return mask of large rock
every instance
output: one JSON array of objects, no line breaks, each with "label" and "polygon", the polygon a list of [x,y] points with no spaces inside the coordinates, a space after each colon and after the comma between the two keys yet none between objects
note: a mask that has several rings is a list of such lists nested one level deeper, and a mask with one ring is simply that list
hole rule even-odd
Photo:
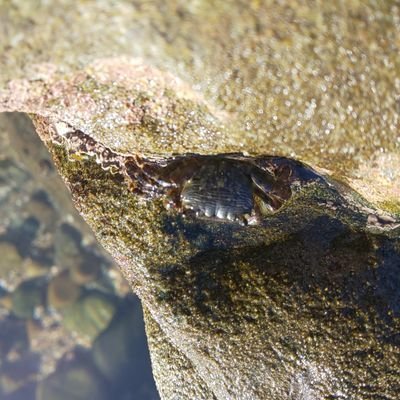
[{"label": "large rock", "polygon": [[[217,7],[205,1],[182,6],[121,3],[121,10],[107,9],[99,16],[96,4],[79,5],[86,11],[75,14],[60,5],[57,18],[49,17],[45,4],[37,14],[19,4],[14,14],[3,17],[11,32],[6,77],[25,78],[10,82],[0,96],[0,110],[30,112],[40,135],[50,149],[79,209],[104,247],[112,254],[143,301],[156,380],[163,398],[233,399],[396,398],[399,391],[400,353],[398,348],[400,268],[399,194],[398,87],[398,52],[393,49],[399,38],[399,7],[391,2],[368,5],[355,2],[340,8],[336,1],[315,6],[295,1],[280,2],[224,3]],[[293,195],[278,212],[265,215],[256,226],[183,215],[177,207],[165,208],[165,198],[146,199],[132,191],[138,183],[118,168],[104,169],[98,148],[133,157],[138,166],[141,157],[167,163],[171,154],[245,152],[252,155],[277,154],[305,160],[319,170],[330,169],[333,175],[291,187]],[[56,128],[62,121],[96,143],[92,150],[71,139],[57,140]],[[30,16],[30,33],[16,42],[13,33]],[[103,42],[98,41],[91,15],[109,22],[101,27]],[[130,58],[97,59],[111,55],[144,56],[145,62]],[[206,101],[175,75],[204,92]],[[53,64],[28,64],[37,48],[38,60]],[[150,61],[174,73],[159,72]],[[79,27],[79,32],[66,28],[60,30],[60,25]],[[40,29],[42,18],[46,18],[45,35]],[[54,30],[65,32],[54,42]],[[64,50],[70,41],[77,46]]]},{"label": "large rock", "polygon": [[[81,213],[92,227],[103,245],[116,259],[145,305],[151,351],[156,379],[163,397],[200,398],[287,399],[335,397],[373,399],[377,394],[391,398],[397,391],[397,376],[400,368],[397,335],[399,327],[399,228],[394,218],[380,212],[350,189],[329,178],[321,177],[298,185],[292,196],[278,212],[263,216],[259,224],[252,225],[201,218],[188,214],[184,217],[178,208],[168,209],[162,197],[150,200],[132,192],[131,186],[135,184],[120,171],[103,169],[96,157],[78,153],[69,156],[66,148],[75,146],[72,139],[56,144],[54,125],[47,118],[35,117],[41,136],[47,143]],[[116,134],[105,139],[92,134],[91,139],[115,152],[127,140]]]},{"label": "large rock", "polygon": [[348,202],[338,189],[322,183],[310,184],[299,191],[285,208],[265,219],[265,224],[252,226],[182,216],[178,211],[166,210],[161,201],[145,202],[131,193],[120,176],[102,170],[93,159],[70,163],[62,150],[53,148],[58,164],[71,189],[76,203],[104,246],[117,260],[147,309],[150,343],[157,382],[164,398],[233,398],[248,399],[327,398],[332,397],[373,399],[378,394],[389,398],[397,393],[397,378],[400,368],[397,334],[399,327],[399,228],[370,227],[371,214],[364,212],[363,203]]}]

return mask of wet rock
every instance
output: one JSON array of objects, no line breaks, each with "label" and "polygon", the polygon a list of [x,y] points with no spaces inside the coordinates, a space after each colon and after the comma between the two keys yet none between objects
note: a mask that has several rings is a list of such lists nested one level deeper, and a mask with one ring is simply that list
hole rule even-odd
[{"label": "wet rock", "polygon": [[101,275],[101,265],[106,263],[103,259],[97,255],[90,252],[86,250],[83,255],[81,262],[74,264],[70,270],[71,276],[74,281],[78,284],[87,284],[96,281]]},{"label": "wet rock", "polygon": [[[4,14],[9,52],[4,58],[7,71],[4,78],[25,76],[9,83],[0,100],[0,110],[31,112],[41,136],[52,152],[77,206],[105,248],[113,255],[148,309],[147,319],[161,339],[150,340],[158,382],[166,387],[174,371],[183,398],[193,398],[192,383],[198,398],[286,399],[291,398],[397,398],[398,345],[399,239],[398,154],[397,53],[393,47],[399,37],[399,7],[392,2],[361,3],[323,2],[317,6],[294,0],[283,2],[222,3],[216,6],[207,2],[186,5],[122,3],[123,13],[101,11],[95,3],[82,6],[87,13],[72,14],[67,1],[63,20],[49,16],[49,6],[44,3],[36,14],[28,5],[18,3],[17,12]],[[212,154],[245,151],[250,155],[277,154],[295,158],[334,173],[323,181],[291,186],[294,195],[279,209],[254,226],[182,215],[178,202],[168,209],[163,198],[151,198],[151,189],[162,184],[151,168],[139,169],[141,157],[167,163],[171,155],[185,156],[189,153]],[[90,136],[90,151],[80,152],[73,140],[54,141],[55,126],[62,121]],[[133,157],[137,167],[130,182],[121,169],[107,168],[102,159],[108,150]],[[175,78],[134,58],[96,59],[98,55],[107,56],[111,53],[139,56],[194,83],[206,101]],[[135,185],[143,176],[150,178],[148,198],[135,194]],[[32,35],[15,42],[15,31],[25,24],[29,15]],[[102,35],[91,35],[100,25],[87,23],[88,15],[109,22],[101,27]],[[382,224],[379,216],[383,208],[395,222]],[[161,391],[166,398],[175,398],[173,384]],[[60,23],[80,29],[64,29],[54,43],[54,32],[60,32]],[[370,201],[366,201],[343,183],[348,181]],[[38,59],[58,64],[37,66],[28,61]],[[89,61],[83,68],[81,54],[88,54]],[[165,355],[172,347],[176,351],[170,359]],[[48,28],[42,35],[43,20]]]},{"label": "wet rock", "polygon": [[40,307],[45,307],[46,294],[47,280],[45,277],[41,277],[37,278],[34,278],[24,281],[13,291],[12,296],[12,311],[15,316],[22,318],[32,318],[35,314],[36,309]]},{"label": "wet rock", "polygon": [[9,293],[7,289],[1,284],[0,285],[0,301],[1,303],[1,299],[4,297]]},{"label": "wet rock", "polygon": [[[3,86],[13,78],[26,78],[18,84],[14,80],[7,88],[14,98],[5,104],[4,109],[26,111],[42,107],[44,101],[34,100],[27,106],[27,97],[47,98],[59,111],[71,107],[70,116],[81,129],[90,127],[90,118],[79,123],[78,112],[87,112],[99,105],[108,124],[100,123],[92,130],[106,128],[110,132],[127,126],[140,132],[140,121],[151,127],[155,120],[146,111],[155,103],[158,92],[154,81],[149,75],[160,77],[154,66],[173,73],[168,80],[176,84],[181,78],[224,112],[232,137],[231,146],[254,153],[290,155],[314,165],[330,169],[337,175],[344,175],[371,200],[398,210],[398,193],[393,176],[398,178],[399,148],[396,128],[398,123],[396,51],[392,48],[399,36],[399,6],[390,2],[365,4],[357,1],[340,8],[338,0],[317,7],[295,0],[288,0],[278,4],[259,2],[248,6],[237,1],[210,7],[210,1],[202,1],[196,5],[167,4],[159,0],[145,6],[124,1],[121,5],[122,10],[93,4],[82,5],[82,13],[72,13],[68,2],[58,7],[64,18],[60,21],[48,4],[26,11],[25,1],[17,1],[14,14],[5,9],[2,22],[6,28],[3,41],[7,44],[3,60]],[[147,94],[147,107],[141,107],[131,101],[122,101],[110,108],[101,84],[107,83],[109,73],[114,86],[123,82],[127,92],[151,80]],[[177,118],[173,118],[165,103],[158,103],[159,114],[166,110],[159,147],[171,130],[181,133],[187,123]],[[65,91],[65,73],[57,77],[59,65],[64,72],[82,67],[82,53],[89,67],[75,78],[75,91]],[[228,136],[210,136],[209,129],[199,130],[196,123],[191,127],[206,139],[205,148],[219,152]],[[37,94],[45,79],[59,81],[46,97]],[[79,27],[79,32],[70,32],[68,26]],[[98,21],[116,21],[112,24],[103,23],[100,30]],[[80,107],[75,106],[78,98],[85,104]],[[144,67],[138,59],[147,61]],[[112,60],[103,57],[119,56]],[[87,95],[90,89],[96,96]],[[188,123],[193,124],[193,114]],[[214,23],[223,20],[224,24]]]},{"label": "wet rock", "polygon": [[36,393],[36,382],[30,382],[13,392],[7,395],[5,393],[2,398],[5,400],[36,400],[35,391]]},{"label": "wet rock", "polygon": [[145,367],[149,360],[149,356],[147,346],[142,346],[145,339],[143,318],[139,303],[136,298],[134,301],[128,297],[119,307],[118,311],[112,321],[108,328],[97,337],[93,344],[92,353],[93,360],[97,368],[112,386],[111,390],[114,395],[121,398],[156,399],[158,397],[154,387],[152,375],[149,370]]},{"label": "wet rock", "polygon": [[31,255],[34,247],[33,242],[37,237],[40,227],[40,221],[33,216],[29,216],[21,220],[16,221],[16,223],[11,225],[5,235],[8,241],[12,242],[16,247],[21,256],[25,258]]},{"label": "wet rock", "polygon": [[8,394],[15,391],[25,385],[25,383],[33,378],[38,374],[39,370],[40,356],[34,353],[29,353],[27,352],[21,357],[17,360],[10,362],[11,361],[4,362],[1,368],[0,373],[0,382],[1,390],[4,394]]},{"label": "wet rock", "polygon": [[21,184],[22,186],[29,178],[29,174],[18,165],[16,164],[14,160],[8,159],[0,159],[0,204],[4,204],[7,200],[8,195],[14,190],[19,192]]},{"label": "wet rock", "polygon": [[68,400],[72,399],[83,400],[91,399],[102,400],[108,400],[110,394],[106,385],[92,365],[85,354],[76,353],[67,357],[72,359],[61,362],[56,371],[56,372],[38,384],[36,395],[37,400]]},{"label": "wet rock", "polygon": [[69,306],[77,300],[81,294],[81,290],[80,286],[71,279],[69,270],[64,270],[51,279],[48,285],[47,292],[47,298],[48,306],[57,309]]},{"label": "wet rock", "polygon": [[[0,159],[9,161],[25,174],[25,178],[19,174],[5,179],[7,188],[10,184],[14,188],[7,197],[7,201],[0,208],[0,231],[10,225],[14,227],[21,225],[21,218],[25,218],[23,210],[32,199],[54,206],[57,212],[57,217],[53,223],[58,223],[65,220],[77,226],[87,235],[88,230],[71,204],[67,190],[61,189],[63,184],[61,179],[55,171],[49,155],[37,136],[32,135],[33,129],[31,120],[22,114],[2,113],[0,117],[0,136],[3,146],[0,146]],[[52,167],[43,171],[43,163]]]},{"label": "wet rock", "polygon": [[[173,346],[168,338],[164,335],[156,321],[149,316],[146,319],[146,331],[148,336],[149,344],[151,350],[153,373],[156,380],[159,392],[162,399],[180,398],[207,399],[213,400],[216,398],[208,386],[206,381],[199,378],[196,372],[196,365],[187,358]],[[172,375],[175,378],[171,379]]]},{"label": "wet rock", "polygon": [[[370,205],[354,193],[327,178],[295,183],[291,188],[293,195],[279,211],[264,215],[259,225],[249,225],[188,214],[184,216],[179,208],[167,208],[162,198],[143,199],[142,195],[132,193],[120,175],[102,169],[93,157],[71,162],[62,148],[50,146],[71,189],[74,199],[106,249],[118,260],[148,309],[148,326],[157,322],[160,339],[150,338],[154,369],[164,397],[173,398],[176,394],[174,386],[167,384],[171,373],[185,365],[185,373],[176,372],[176,379],[182,382],[182,397],[189,397],[195,392],[199,398],[239,396],[244,399],[285,398],[290,391],[296,399],[305,393],[316,398],[342,392],[348,397],[357,396],[367,398],[377,392],[391,397],[395,384],[391,370],[399,370],[398,355],[393,339],[399,326],[397,296],[392,288],[400,286],[398,278],[398,229],[394,224],[376,233],[369,228]],[[385,382],[370,388],[363,387],[366,374],[385,376]],[[369,362],[367,371],[357,357],[363,351],[367,351]],[[172,345],[177,351],[173,358],[164,356]],[[166,362],[175,366],[166,368]]]},{"label": "wet rock", "polygon": [[12,351],[17,354],[23,352],[28,349],[29,345],[28,343],[26,329],[25,325],[23,321],[12,316],[8,315],[0,320],[0,360],[5,360],[8,354]]},{"label": "wet rock", "polygon": [[55,261],[57,265],[64,269],[71,269],[82,261],[81,246],[81,235],[76,229],[71,226],[67,224],[62,224],[59,228],[56,233],[55,238]]},{"label": "wet rock", "polygon": [[79,336],[90,342],[94,340],[109,324],[113,317],[117,306],[115,297],[105,293],[95,290],[89,290],[77,301],[63,311],[63,325],[68,329],[74,332]]},{"label": "wet rock", "polygon": [[[182,397],[211,395],[221,399],[242,395],[244,399],[286,398],[289,391],[296,398],[304,393],[317,398],[343,392],[347,397],[362,396],[366,398],[377,392],[391,397],[394,385],[392,370],[398,371],[398,357],[392,340],[384,341],[383,337],[394,337],[398,327],[395,287],[400,287],[397,277],[389,285],[390,277],[398,276],[397,222],[370,229],[371,212],[379,215],[380,211],[345,185],[294,160],[284,159],[285,165],[292,165],[288,173],[280,171],[276,160],[263,173],[272,173],[272,187],[290,189],[291,197],[286,197],[282,207],[264,214],[256,225],[200,217],[196,213],[184,215],[178,204],[168,208],[168,193],[163,194],[160,176],[154,165],[167,166],[175,160],[168,155],[158,154],[155,164],[144,154],[134,152],[141,143],[134,142],[130,161],[111,170],[104,155],[124,153],[133,134],[121,132],[112,136],[100,133],[67,136],[59,142],[54,126],[48,119],[38,117],[36,121],[40,135],[48,145],[79,209],[103,245],[119,263],[148,310],[149,325],[156,321],[164,340],[150,340],[156,377],[166,398],[172,398],[176,395],[167,375],[185,365],[185,373],[176,372],[176,379],[182,382]],[[369,366],[367,371],[355,356],[364,350],[363,341],[368,341]],[[384,376],[385,381],[366,389],[363,382],[375,375]],[[269,156],[254,157],[239,155],[255,165]],[[75,330],[85,326],[85,319],[80,317],[73,324]],[[172,359],[164,356],[171,346],[178,350]],[[100,332],[89,327],[86,335],[92,339]],[[191,159],[198,155],[182,154],[176,157]],[[164,362],[174,362],[174,368],[164,368]],[[302,179],[304,171],[306,177],[317,175],[318,179]],[[182,144],[187,139],[183,131]]]},{"label": "wet rock", "polygon": [[2,291],[0,299],[0,305],[7,310],[11,310],[12,308],[12,295],[10,292],[1,290]]},{"label": "wet rock", "polygon": [[[53,167],[43,175],[34,163],[40,160],[48,160],[48,156],[44,147],[36,136],[29,136],[29,129],[33,129],[29,118],[22,116],[16,117],[0,115],[0,141],[5,147],[0,144],[0,160],[5,155],[14,157],[22,162],[14,164],[20,167],[21,171],[28,170],[32,177],[24,181],[11,181],[14,189],[8,193],[0,208],[0,242],[12,248],[21,261],[21,266],[12,268],[8,276],[0,276],[7,281],[0,287],[0,319],[6,318],[4,324],[0,323],[0,366],[9,357],[13,360],[19,359],[28,348],[41,356],[40,377],[28,374],[17,379],[4,375],[3,383],[7,391],[0,389],[0,398],[10,400],[25,400],[35,397],[35,384],[26,381],[42,379],[53,372],[58,359],[78,343],[91,346],[87,337],[81,338],[60,324],[60,312],[54,312],[54,306],[62,310],[75,302],[80,295],[82,283],[114,294],[119,284],[115,284],[116,278],[123,281],[117,269],[108,275],[111,264],[98,247],[92,235],[82,221],[74,218],[76,213],[61,180]],[[25,339],[24,346],[20,344],[19,333],[11,329],[16,318],[7,317],[13,306],[13,293],[8,291],[19,283],[33,277],[49,275],[49,286],[44,291],[47,298],[46,309],[39,308],[35,319],[28,318],[18,319]],[[63,229],[63,225],[74,226],[76,234],[68,235],[77,238],[76,247],[80,253],[78,266],[69,264],[70,269],[60,277],[53,274],[59,269],[55,262],[54,251],[54,230]],[[58,244],[62,245],[64,238],[58,232]],[[63,260],[67,260],[68,254],[64,254],[56,260]],[[124,294],[131,290],[125,282]],[[1,251],[4,261],[7,252]],[[150,370],[149,362],[143,369]],[[142,334],[143,346],[147,346]],[[1,131],[6,126],[8,132]],[[19,175],[12,175],[19,180]],[[75,279],[70,279],[73,272]],[[100,272],[104,267],[104,275]]]},{"label": "wet rock", "polygon": [[60,267],[68,269],[70,272],[70,277],[78,284],[84,284],[95,281],[100,277],[102,264],[106,264],[105,260],[101,256],[96,254],[89,248],[84,247],[82,244],[82,236],[80,232],[72,226],[65,224],[63,224],[57,232],[55,242],[55,258],[56,262]]},{"label": "wet rock", "polygon": [[30,258],[26,258],[23,262],[23,268],[25,276],[30,278],[32,277],[36,277],[45,275],[49,273],[49,266],[38,260],[33,259],[29,257]]},{"label": "wet rock", "polygon": [[21,269],[22,263],[23,260],[16,247],[11,243],[3,241],[0,241],[0,277],[6,280],[13,271]]},{"label": "wet rock", "polygon": [[34,349],[35,340],[36,342],[40,337],[41,333],[43,333],[44,327],[40,319],[29,319],[27,320],[26,321],[26,329],[27,335],[31,349]]},{"label": "wet rock", "polygon": [[35,217],[43,226],[43,230],[53,232],[58,219],[56,211],[52,205],[45,191],[38,191],[33,194],[29,202],[27,202],[21,211],[29,216]]}]

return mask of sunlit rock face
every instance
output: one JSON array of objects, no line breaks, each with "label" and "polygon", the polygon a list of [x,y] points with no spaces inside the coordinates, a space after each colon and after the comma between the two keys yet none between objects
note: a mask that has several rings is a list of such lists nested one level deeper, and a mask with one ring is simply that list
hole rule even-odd
[{"label": "sunlit rock face", "polygon": [[[118,263],[144,304],[154,371],[162,398],[245,399],[397,398],[400,355],[398,344],[400,271],[398,106],[397,52],[393,48],[399,39],[399,8],[394,4],[365,5],[355,1],[341,8],[334,2],[315,5],[289,1],[277,4],[258,2],[244,5],[234,2],[217,6],[204,2],[179,6],[120,3],[119,8],[100,12],[97,4],[78,5],[86,12],[74,14],[60,6],[61,21],[48,15],[46,4],[37,14],[17,4],[15,14],[6,14],[4,23],[23,28],[25,15],[35,15],[28,35],[8,49],[6,78],[12,79],[0,94],[0,110],[29,112],[43,141],[49,148],[77,206],[101,242]],[[78,29],[64,29],[58,41],[50,40],[61,23]],[[46,16],[46,31],[40,35],[40,20]],[[99,35],[94,34],[101,19],[107,20]],[[67,135],[68,128],[83,135]]]},{"label": "sunlit rock face", "polygon": [[[249,4],[233,0],[217,4],[209,0],[181,4],[159,0],[150,3],[125,1],[114,4],[86,2],[72,8],[68,0],[57,5],[57,10],[52,3],[29,3],[21,0],[13,2],[13,7],[0,5],[3,46],[0,52],[2,71],[0,78],[3,87],[10,79],[25,78],[39,81],[55,73],[59,65],[63,71],[73,71],[89,65],[84,74],[95,78],[86,85],[86,91],[94,81],[102,83],[108,80],[125,85],[128,91],[133,80],[127,77],[125,68],[108,61],[108,73],[93,60],[117,56],[141,58],[144,62],[174,74],[168,80],[182,79],[219,109],[231,115],[227,124],[240,133],[231,144],[245,151],[294,157],[315,166],[329,169],[339,176],[347,178],[365,196],[389,208],[398,210],[399,151],[398,68],[398,51],[400,11],[399,5],[392,1],[366,3],[355,0],[344,5],[339,1],[314,3],[294,0],[278,2],[253,2]],[[135,70],[143,79],[137,79],[135,84],[144,83],[143,71],[150,70],[136,65]],[[179,127],[178,120],[164,126],[163,133]],[[157,94],[151,82],[148,92],[150,101]],[[74,102],[73,97],[64,100],[65,107]],[[206,127],[197,134],[208,135]],[[61,83],[54,94],[63,89]],[[216,145],[216,140],[210,139],[210,144]]]}]

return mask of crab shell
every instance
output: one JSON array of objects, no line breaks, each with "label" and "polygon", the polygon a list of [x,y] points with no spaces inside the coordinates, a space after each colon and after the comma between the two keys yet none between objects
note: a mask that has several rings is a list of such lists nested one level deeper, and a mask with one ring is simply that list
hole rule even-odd
[{"label": "crab shell", "polygon": [[210,155],[202,155],[190,153],[165,158],[159,157],[151,159],[137,154],[125,154],[117,152],[95,138],[67,125],[62,131],[58,130],[58,136],[55,141],[66,141],[70,151],[84,153],[96,157],[97,162],[105,169],[111,169],[122,174],[128,178],[137,194],[150,198],[164,195],[175,208],[184,212],[193,212],[196,216],[229,221],[237,221],[245,223],[256,223],[260,216],[279,210],[292,194],[291,186],[295,181],[302,182],[319,179],[319,175],[310,168],[299,162],[288,158],[268,156],[251,157],[238,153],[233,153]]},{"label": "crab shell", "polygon": [[212,156],[189,155],[184,158],[179,158],[170,163],[163,169],[159,171],[159,181],[166,186],[170,185],[171,189],[167,191],[167,197],[171,200],[170,205],[186,213],[191,212],[197,216],[228,221],[238,221],[244,223],[255,223],[261,214],[270,213],[278,210],[291,195],[290,185],[286,179],[276,179],[275,174],[254,164],[251,158],[243,159],[238,155],[220,155]]},{"label": "crab shell", "polygon": [[[226,159],[216,159],[202,165],[184,185],[180,195],[180,199],[183,209],[195,211],[196,215],[233,221],[242,220],[253,213],[255,202],[255,193],[256,189],[261,187],[265,199],[268,199],[268,190],[271,190],[272,186],[271,178],[266,173],[264,178],[261,173],[259,173],[256,181],[256,172],[261,172],[256,170],[256,168],[242,163],[236,163],[232,160]],[[254,184],[258,182],[259,186]]]}]

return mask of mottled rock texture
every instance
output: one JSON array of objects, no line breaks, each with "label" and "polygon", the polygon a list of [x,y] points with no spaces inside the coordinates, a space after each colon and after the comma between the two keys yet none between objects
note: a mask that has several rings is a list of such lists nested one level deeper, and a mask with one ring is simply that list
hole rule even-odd
[{"label": "mottled rock texture", "polygon": [[[103,246],[112,254],[144,304],[155,376],[163,399],[395,399],[400,391],[399,306],[400,231],[395,219],[399,216],[399,69],[400,9],[395,2],[287,2],[209,2],[169,3],[121,2],[115,9],[102,2],[77,4],[75,9],[65,0],[53,15],[46,4],[35,10],[16,1],[2,16],[7,42],[2,55],[6,66],[0,98],[0,110],[30,112],[40,135],[49,148],[77,206]],[[251,155],[277,154],[301,159],[319,170],[331,170],[328,180],[303,186],[278,213],[267,216],[261,225],[251,226],[182,216],[178,209],[167,209],[162,198],[146,201],[132,192],[135,183],[98,165],[95,158],[80,154],[68,155],[68,141],[57,145],[51,140],[55,124],[64,121],[117,152],[162,158],[173,154],[245,151]]]}]

